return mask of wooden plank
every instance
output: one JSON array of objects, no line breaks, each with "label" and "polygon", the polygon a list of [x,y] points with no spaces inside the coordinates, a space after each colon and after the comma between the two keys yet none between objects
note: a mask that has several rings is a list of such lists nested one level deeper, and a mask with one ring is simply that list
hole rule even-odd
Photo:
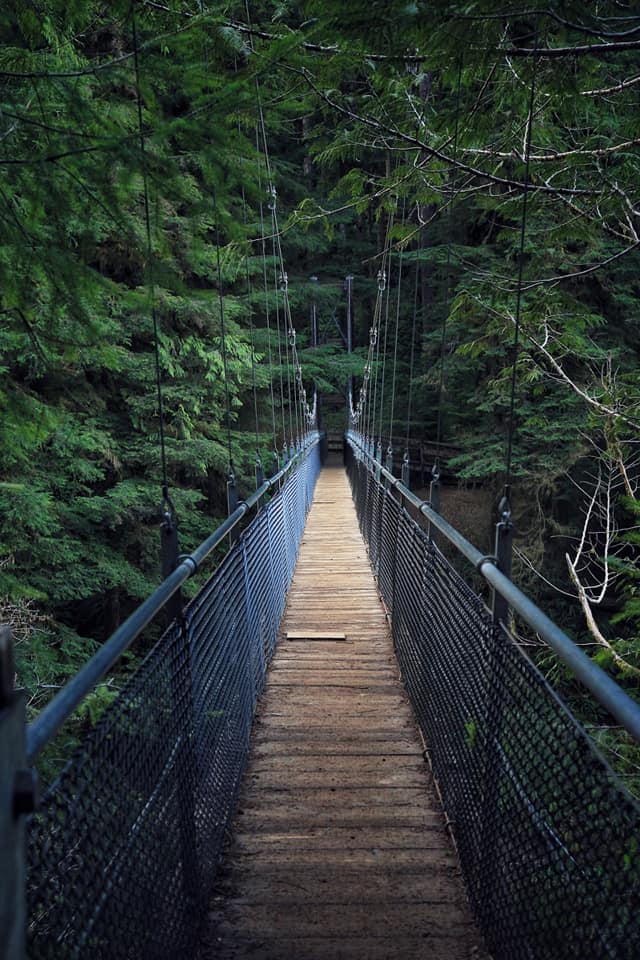
[{"label": "wooden plank", "polygon": [[423,957],[433,960],[483,960],[480,938],[472,923],[455,857],[395,659],[384,609],[376,590],[343,469],[327,468],[320,476],[279,634],[280,640],[254,724],[250,757],[229,842],[200,955],[202,960],[390,960]]}]

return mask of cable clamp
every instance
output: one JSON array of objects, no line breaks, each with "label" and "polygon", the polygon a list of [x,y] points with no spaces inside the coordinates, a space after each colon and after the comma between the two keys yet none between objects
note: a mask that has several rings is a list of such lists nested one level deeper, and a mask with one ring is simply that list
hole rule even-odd
[{"label": "cable clamp", "polygon": [[378,291],[382,292],[386,289],[386,271],[383,269],[379,270],[377,275],[378,285]]},{"label": "cable clamp", "polygon": [[497,559],[495,555],[484,555],[479,559],[475,565],[476,570],[481,573],[483,567],[485,563],[490,563],[497,567]]},{"label": "cable clamp", "polygon": [[190,554],[180,554],[177,559],[179,565],[183,563],[188,563],[192,565],[191,575],[195,574],[198,570],[198,564],[194,557]]}]

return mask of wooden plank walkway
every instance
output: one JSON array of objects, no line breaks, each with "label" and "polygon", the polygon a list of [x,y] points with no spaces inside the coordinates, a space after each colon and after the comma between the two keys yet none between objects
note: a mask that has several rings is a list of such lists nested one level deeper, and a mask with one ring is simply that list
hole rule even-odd
[{"label": "wooden plank walkway", "polygon": [[[272,960],[412,960],[469,960],[481,957],[480,940],[472,924],[455,857],[395,661],[389,631],[369,565],[343,468],[323,469],[306,528],[282,626],[282,634],[255,721],[250,758],[218,890],[212,904],[201,958]],[[332,632],[346,634],[346,640],[286,639],[288,634]]]}]

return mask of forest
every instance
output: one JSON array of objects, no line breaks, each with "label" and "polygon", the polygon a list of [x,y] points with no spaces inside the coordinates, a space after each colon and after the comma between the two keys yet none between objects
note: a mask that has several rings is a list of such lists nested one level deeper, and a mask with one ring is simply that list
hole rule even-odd
[{"label": "forest", "polygon": [[[439,441],[456,447],[446,464],[459,486],[481,490],[495,520],[508,466],[516,533],[513,579],[635,697],[640,692],[639,451],[640,209],[640,7],[626,0],[527,7],[521,3],[300,0],[111,0],[6,0],[0,12],[0,619],[14,627],[19,675],[33,716],[160,580],[159,525],[168,501],[177,518],[182,550],[194,548],[226,513],[226,479],[232,465],[241,497],[254,488],[257,458],[267,474],[304,431],[302,398],[318,395],[324,427],[346,428],[349,382],[355,403],[365,375],[380,380],[380,407],[371,435],[398,446]],[[582,692],[537,637],[521,633],[523,646],[570,701],[631,790],[640,790],[640,752]],[[88,700],[77,725],[90,724],[118,690],[119,675],[107,678]],[[382,272],[385,335],[371,369],[365,369]],[[346,352],[347,321],[353,322],[353,353]]]}]

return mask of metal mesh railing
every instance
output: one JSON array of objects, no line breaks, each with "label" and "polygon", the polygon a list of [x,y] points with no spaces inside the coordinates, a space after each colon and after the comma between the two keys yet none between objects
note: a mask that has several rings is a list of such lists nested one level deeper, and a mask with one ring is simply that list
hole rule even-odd
[{"label": "metal mesh railing", "polygon": [[493,960],[636,960],[640,955],[640,806],[625,792],[584,731],[513,639],[493,623],[491,614],[402,505],[362,458],[351,456],[349,472],[358,515],[384,600],[391,612],[394,643],[405,684],[428,747],[429,756],[455,836],[470,900]]},{"label": "metal mesh railing", "polygon": [[157,643],[115,701],[83,741],[29,823],[29,954],[30,958],[158,960],[192,960],[200,924],[205,913],[245,761],[254,709],[273,649],[321,459],[317,444],[243,533],[215,573],[186,609],[183,626],[173,625]]}]

